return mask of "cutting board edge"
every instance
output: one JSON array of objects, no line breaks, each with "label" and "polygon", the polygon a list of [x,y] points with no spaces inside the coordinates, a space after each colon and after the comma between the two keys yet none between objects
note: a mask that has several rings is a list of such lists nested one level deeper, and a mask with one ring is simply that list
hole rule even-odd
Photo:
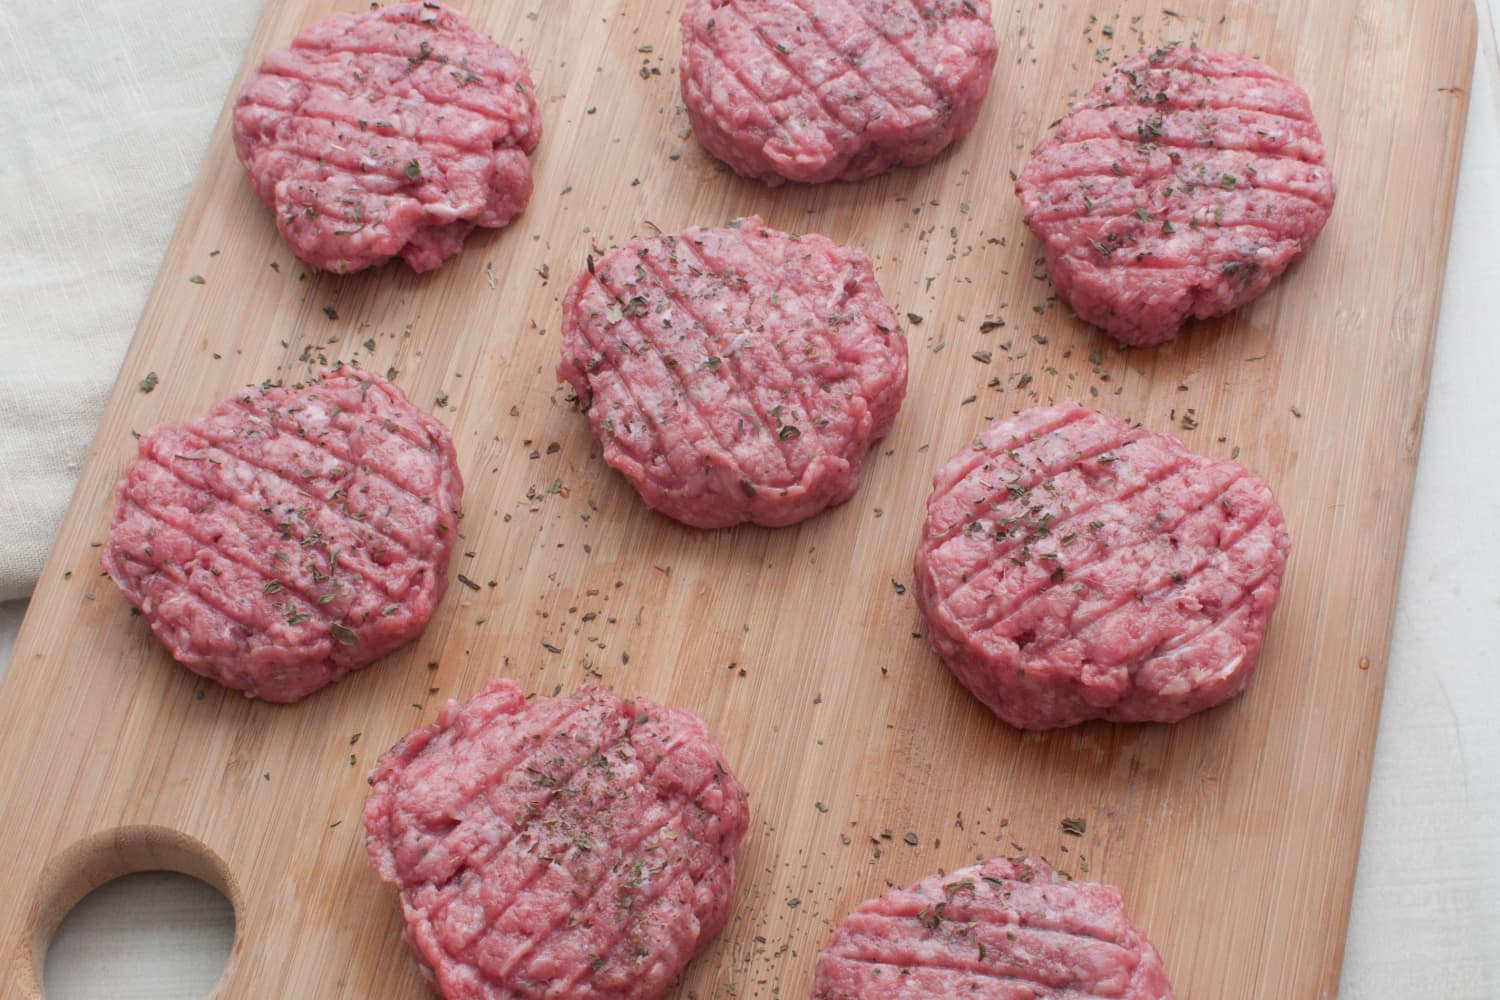
[{"label": "cutting board edge", "polygon": [[1408,490],[1400,523],[1396,580],[1385,616],[1387,622],[1381,644],[1383,659],[1380,694],[1371,723],[1378,732],[1365,750],[1355,779],[1360,807],[1353,823],[1356,848],[1338,910],[1340,930],[1330,988],[1319,1000],[1332,1000],[1338,995],[1347,943],[1369,800],[1380,717],[1383,711],[1390,652],[1395,628],[1395,611],[1400,599],[1400,578],[1406,559],[1415,486],[1425,428],[1425,414],[1431,387],[1431,374],[1441,323],[1441,302],[1446,288],[1453,222],[1456,210],[1459,176],[1467,134],[1473,82],[1477,65],[1478,40],[1477,10],[1472,0],[1455,0],[1463,12],[1465,66],[1462,78],[1470,82],[1458,96],[1460,126],[1455,129],[1454,152],[1446,158],[1443,236],[1438,251],[1443,277],[1435,291],[1439,302],[1430,319],[1420,368],[1422,389],[1414,404],[1414,444],[1409,461],[1413,466],[1412,489]]}]

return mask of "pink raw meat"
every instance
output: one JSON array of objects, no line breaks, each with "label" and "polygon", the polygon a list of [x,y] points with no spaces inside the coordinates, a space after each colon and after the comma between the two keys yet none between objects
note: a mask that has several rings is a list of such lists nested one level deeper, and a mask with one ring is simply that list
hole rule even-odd
[{"label": "pink raw meat", "polygon": [[1069,111],[1036,150],[1015,184],[1027,224],[1042,242],[1047,268],[1059,293],[1081,317],[1129,345],[1150,346],[1172,339],[1188,319],[1217,317],[1255,298],[1312,245],[1332,211],[1335,188],[1307,96],[1295,83],[1252,58],[1177,45],[1141,54],[1119,65]]},{"label": "pink raw meat", "polygon": [[370,776],[372,790],[363,812],[369,858],[382,878],[400,887],[406,939],[427,977],[447,1000],[653,1000],[662,996],[685,965],[726,923],[733,903],[736,851],[748,824],[747,798],[700,719],[687,711],[586,688],[571,696],[527,699],[510,680],[496,680],[467,703],[448,702],[433,724],[410,734],[384,755]]},{"label": "pink raw meat", "polygon": [[1173,722],[1237,696],[1251,680],[1268,618],[1276,602],[1289,547],[1282,513],[1268,485],[1233,460],[1195,455],[1175,438],[1131,427],[1123,421],[1068,403],[1029,409],[995,424],[937,473],[915,561],[915,596],[927,621],[929,639],[958,679],[1004,721],[1024,729],[1058,728],[1091,719]]},{"label": "pink raw meat", "polygon": [[1112,886],[1061,878],[1046,861],[1034,858],[994,859],[944,875],[934,875],[860,904],[835,931],[817,961],[812,1000],[931,1000],[950,997],[966,1000],[1173,1000],[1160,955],[1126,913],[1120,892]]},{"label": "pink raw meat", "polygon": [[557,375],[575,387],[606,461],[625,475],[651,507],[694,527],[713,528],[748,522],[775,527],[797,522],[848,499],[858,486],[864,457],[872,442],[888,433],[906,391],[907,349],[891,308],[880,293],[868,255],[815,234],[793,235],[768,228],[755,216],[721,227],[636,239],[589,262],[564,299],[563,356]]},{"label": "pink raw meat", "polygon": [[865,179],[900,165],[924,164],[974,127],[996,63],[997,45],[985,0],[692,0],[682,14],[683,49],[680,72],[683,98],[694,132],[707,149],[741,174],[775,186],[786,180],[809,183]]},{"label": "pink raw meat", "polygon": [[456,537],[463,488],[449,431],[439,421],[412,406],[399,389],[378,375],[344,367],[304,387],[248,387],[196,420],[147,432],[119,485],[114,519],[101,559],[106,570],[174,658],[193,671],[267,701],[294,702],[420,636],[446,587],[448,559]]},{"label": "pink raw meat", "polygon": [[235,147],[258,197],[273,210],[280,234],[300,259],[314,267],[343,274],[378,265],[399,254],[416,271],[430,271],[459,251],[473,227],[502,228],[526,207],[533,187],[527,155],[540,139],[541,125],[526,62],[474,29],[456,12],[435,3],[406,3],[361,14],[337,14],[308,27],[287,49],[272,52],[245,84],[236,102],[233,124]]}]

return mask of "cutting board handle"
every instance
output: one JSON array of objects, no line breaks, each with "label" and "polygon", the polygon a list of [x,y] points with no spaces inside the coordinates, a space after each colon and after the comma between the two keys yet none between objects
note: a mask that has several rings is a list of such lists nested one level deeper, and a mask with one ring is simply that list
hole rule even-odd
[{"label": "cutting board handle", "polygon": [[[241,887],[225,861],[202,842],[178,830],[152,825],[134,825],[102,830],[73,843],[48,859],[36,886],[29,915],[14,953],[13,974],[20,995],[35,1000],[43,1000],[43,970],[48,947],[61,921],[77,903],[96,888],[125,875],[149,871],[173,871],[199,879],[218,890],[230,903],[236,915],[236,938],[229,961],[239,949]],[[209,997],[220,996],[220,988],[229,978],[229,963]]]}]

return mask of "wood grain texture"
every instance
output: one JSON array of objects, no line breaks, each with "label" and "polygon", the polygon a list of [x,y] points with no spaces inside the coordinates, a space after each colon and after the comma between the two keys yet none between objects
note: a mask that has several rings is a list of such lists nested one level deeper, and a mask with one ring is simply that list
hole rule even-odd
[{"label": "wood grain texture", "polygon": [[[397,900],[366,865],[359,818],[368,767],[392,741],[499,674],[544,695],[590,682],[694,709],[708,721],[753,797],[735,918],[674,991],[674,997],[803,997],[827,930],[865,896],[995,853],[1042,852],[1067,871],[1119,884],[1184,997],[1331,997],[1336,991],[1421,426],[1473,53],[1474,15],[1466,0],[1250,0],[1002,5],[994,15],[1003,54],[977,130],[935,163],[856,185],[768,190],[725,173],[693,142],[677,100],[677,2],[474,2],[470,19],[531,60],[545,119],[533,206],[506,231],[472,237],[465,253],[425,278],[396,267],[345,278],[308,273],[290,257],[236,164],[223,117],[142,318],[0,691],[0,945],[10,966],[5,995],[37,996],[37,951],[70,897],[102,878],[155,863],[211,875],[237,898],[237,941],[216,997],[423,997],[427,991],[400,942]],[[992,420],[1022,406],[1068,396],[1179,434],[1198,451],[1239,456],[1277,488],[1293,539],[1293,555],[1256,680],[1242,699],[1173,727],[1104,725],[1024,736],[998,722],[951,679],[926,644],[910,593],[904,593],[932,471]],[[131,431],[196,414],[245,383],[307,377],[325,358],[398,371],[397,382],[452,426],[468,486],[458,571],[480,587],[453,586],[420,642],[292,708],[253,703],[174,666],[98,569],[115,481],[135,449]],[[817,231],[870,249],[883,287],[909,322],[911,392],[853,501],[795,528],[695,532],[651,514],[607,467],[555,378],[560,296],[587,254],[654,225],[668,231],[756,212],[781,229]],[[1258,54],[1305,85],[1323,128],[1340,193],[1333,217],[1313,252],[1256,304],[1154,351],[1122,351],[1054,303],[1008,174],[1109,61],[1173,39]],[[338,5],[323,0],[272,0],[245,63]],[[1087,820],[1082,838],[1061,833],[1063,816]],[[149,370],[162,380],[149,395],[136,387]]]}]

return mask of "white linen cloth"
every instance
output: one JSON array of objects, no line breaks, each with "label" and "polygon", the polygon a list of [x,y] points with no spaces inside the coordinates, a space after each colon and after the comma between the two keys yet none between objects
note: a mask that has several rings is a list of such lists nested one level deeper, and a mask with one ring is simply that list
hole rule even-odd
[{"label": "white linen cloth", "polygon": [[[150,5],[110,0],[0,1],[0,209],[0,502],[0,600],[29,590],[69,497],[79,465],[259,11],[261,0],[158,0]],[[1500,400],[1491,383],[1500,365],[1500,257],[1492,233],[1500,212],[1500,68],[1495,17],[1500,0],[1479,0],[1480,48],[1437,355],[1339,1000],[1440,996],[1446,1000],[1493,1000],[1500,995],[1500,661],[1494,644],[1500,604],[1500,471],[1492,460]],[[65,923],[53,952],[52,999],[178,1000],[202,991],[183,985],[202,965],[172,921],[175,912],[213,923],[215,909],[160,878],[154,889],[129,893],[126,922],[152,928],[123,950],[108,939],[108,917]],[[0,676],[20,617],[18,604],[0,605]],[[212,932],[191,938],[211,950],[233,928],[221,915]],[[1225,983],[1223,997],[1242,997],[1238,984]]]},{"label": "white linen cloth", "polygon": [[45,3],[5,0],[0,5],[0,223],[0,458],[0,602],[29,593],[42,566],[118,369],[212,130],[261,9],[261,0],[157,0],[59,0]]}]

